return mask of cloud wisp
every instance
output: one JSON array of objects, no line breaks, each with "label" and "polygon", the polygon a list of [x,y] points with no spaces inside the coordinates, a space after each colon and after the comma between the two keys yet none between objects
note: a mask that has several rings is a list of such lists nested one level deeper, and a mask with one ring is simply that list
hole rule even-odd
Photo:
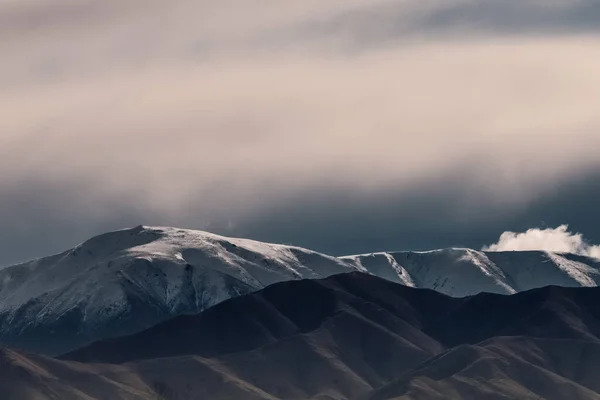
[{"label": "cloud wisp", "polygon": [[535,250],[562,253],[571,253],[600,259],[600,245],[593,245],[588,243],[581,233],[574,233],[570,231],[568,225],[562,225],[556,228],[541,229],[537,228],[530,229],[525,232],[518,233],[514,232],[504,232],[500,237],[498,242],[484,247],[483,251],[531,251]]}]

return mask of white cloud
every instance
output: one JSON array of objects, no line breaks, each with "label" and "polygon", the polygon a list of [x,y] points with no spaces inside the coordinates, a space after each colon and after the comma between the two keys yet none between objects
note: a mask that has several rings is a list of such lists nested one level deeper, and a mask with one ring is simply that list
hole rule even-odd
[{"label": "white cloud", "polygon": [[497,243],[484,247],[483,251],[529,251],[534,250],[547,251],[561,253],[572,253],[591,257],[600,258],[600,245],[592,245],[587,242],[582,234],[569,231],[568,225],[562,225],[556,228],[538,229],[539,228],[530,229],[525,232],[519,233],[507,231],[502,234]]}]

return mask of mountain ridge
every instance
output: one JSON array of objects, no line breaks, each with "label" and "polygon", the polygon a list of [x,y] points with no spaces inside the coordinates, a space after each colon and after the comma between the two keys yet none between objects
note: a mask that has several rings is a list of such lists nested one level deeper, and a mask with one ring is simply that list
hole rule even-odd
[{"label": "mountain ridge", "polygon": [[[195,399],[203,395],[213,399],[244,400],[252,398],[296,400],[321,399],[351,400],[362,399],[449,399],[482,398],[492,399],[523,398],[558,400],[569,398],[591,400],[600,398],[600,361],[600,288],[545,287],[512,295],[483,293],[465,298],[456,298],[430,290],[407,287],[369,274],[356,272],[336,275],[323,279],[280,282],[256,292],[227,300],[198,315],[179,317],[134,335],[99,342],[54,361],[69,368],[101,366],[112,371],[120,369],[157,376],[178,395],[166,399]],[[196,392],[187,392],[190,378],[206,386],[194,386]],[[180,373],[188,376],[182,383]],[[110,373],[122,380],[120,373]]]},{"label": "mountain ridge", "polygon": [[[100,341],[60,357],[66,360],[117,363],[190,354],[209,357],[252,350],[292,336],[314,331],[325,321],[343,312],[367,312],[372,319],[378,313],[385,319],[385,313],[391,313],[448,349],[461,344],[477,344],[490,338],[502,336],[525,336],[539,338],[583,339],[600,343],[600,307],[595,303],[600,296],[600,288],[570,288],[549,286],[511,295],[484,293],[463,298],[451,297],[432,290],[407,287],[369,274],[354,272],[317,280],[286,281],[268,287],[259,291],[225,301],[198,315],[180,316],[133,335]],[[223,348],[221,342],[233,343],[234,348]],[[161,347],[160,343],[169,343],[171,349]],[[545,326],[547,320],[554,321],[551,327]],[[369,308],[369,304],[376,304],[376,309]],[[147,354],[141,356],[127,354]]]},{"label": "mountain ridge", "polygon": [[548,285],[575,287],[600,285],[600,260],[575,255],[543,252],[485,252],[461,248],[453,248],[422,252],[396,252],[334,257],[298,247],[265,243],[252,240],[226,237],[205,232],[165,227],[139,226],[96,236],[65,252],[0,270],[0,344],[49,355],[61,354],[98,340],[138,332],[178,315],[195,314],[232,297],[250,293],[278,282],[308,278],[317,279],[340,273],[365,272],[408,286],[432,289],[456,297],[463,297],[482,292],[510,294]]}]

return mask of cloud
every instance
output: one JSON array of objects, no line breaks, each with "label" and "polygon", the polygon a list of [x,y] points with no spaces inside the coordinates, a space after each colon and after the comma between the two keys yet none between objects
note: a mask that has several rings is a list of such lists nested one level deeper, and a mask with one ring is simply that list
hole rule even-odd
[{"label": "cloud", "polygon": [[503,1],[487,0],[457,0],[452,2],[432,0],[415,1],[405,0],[403,1],[377,1],[355,4],[355,6],[339,9],[337,13],[326,13],[320,17],[285,30],[275,37],[278,42],[293,40],[330,39],[341,42],[346,51],[362,51],[373,47],[378,48],[412,40],[451,39],[469,38],[488,39],[500,36],[549,36],[553,35],[599,33],[597,21],[600,15],[600,4],[595,0],[507,0]]},{"label": "cloud", "polygon": [[[7,232],[40,225],[63,226],[73,209],[79,216],[61,231],[100,231],[117,209],[121,223],[157,223],[211,229],[220,221],[238,226],[255,216],[283,207],[298,208],[305,199],[342,193],[337,199],[360,198],[363,204],[397,195],[439,193],[427,188],[440,185],[453,188],[452,212],[458,215],[476,209],[491,213],[527,204],[567,181],[600,169],[596,149],[600,147],[600,120],[596,105],[600,103],[598,31],[579,17],[592,15],[592,1],[479,1],[389,0],[308,0],[300,2],[183,0],[176,2],[153,0],[86,1],[64,0],[0,1],[0,215]],[[520,26],[538,27],[511,32],[495,28],[512,19]],[[550,25],[562,27],[559,31],[546,34]]]},{"label": "cloud", "polygon": [[600,246],[589,244],[584,238],[582,234],[570,232],[568,225],[562,225],[556,228],[539,229],[537,228],[527,230],[526,232],[518,233],[508,231],[503,233],[500,237],[497,243],[484,247],[483,251],[524,251],[537,250],[562,253],[572,253],[591,257],[600,258]]},{"label": "cloud", "polygon": [[594,105],[600,103],[600,87],[595,73],[600,69],[600,51],[592,38],[565,39],[497,40],[485,43],[434,43],[383,50],[352,59],[305,54],[266,54],[198,63],[165,61],[135,70],[124,69],[46,85],[0,91],[2,167],[1,188],[35,179],[58,182],[73,182],[86,187],[86,196],[129,198],[158,210],[181,209],[188,201],[203,201],[210,207],[241,200],[248,207],[302,191],[337,186],[360,191],[383,191],[432,181],[449,172],[462,170],[473,191],[501,201],[523,200],[540,194],[547,185],[600,166],[594,149],[600,147],[600,120]]},{"label": "cloud", "polygon": [[[342,52],[347,40],[383,25],[409,27],[447,10],[445,2],[337,0],[274,4],[263,0],[213,2],[187,0],[176,5],[158,1],[88,2],[31,0],[4,5],[4,41],[0,41],[0,54],[7,54],[0,68],[0,146],[1,190],[37,181],[84,187],[85,196],[100,200],[121,198],[162,213],[184,209],[191,203],[203,202],[207,210],[242,202],[248,208],[331,187],[371,193],[413,187],[452,174],[469,183],[468,193],[508,202],[525,201],[540,195],[547,186],[600,166],[594,150],[600,146],[600,122],[595,105],[600,103],[600,84],[596,78],[600,63],[595,34],[518,38],[500,35],[473,39],[435,36],[421,41],[403,41],[356,54]],[[318,22],[332,29],[308,38],[285,35],[286,30]],[[499,14],[491,1],[458,1],[455,6],[492,16]],[[555,16],[568,5],[556,0],[552,8],[536,1],[521,6],[524,10],[543,9]],[[446,25],[466,26],[461,18],[445,17]],[[264,42],[272,36],[287,40],[275,48]],[[505,7],[513,11],[522,3],[510,0]],[[569,9],[580,8],[580,2],[573,2]],[[394,19],[382,25],[382,18]]]}]

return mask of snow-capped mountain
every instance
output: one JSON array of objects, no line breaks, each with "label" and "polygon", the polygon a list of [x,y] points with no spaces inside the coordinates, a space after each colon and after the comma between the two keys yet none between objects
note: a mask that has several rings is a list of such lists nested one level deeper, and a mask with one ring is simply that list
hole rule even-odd
[{"label": "snow-capped mountain", "polygon": [[600,285],[600,260],[579,255],[554,253],[542,251],[498,252],[486,252],[460,248],[452,248],[423,252],[405,252],[377,253],[343,257],[339,258],[358,269],[365,269],[372,274],[413,287],[432,289],[456,297],[468,296],[483,292],[510,294],[546,286],[587,287]]},{"label": "snow-capped mountain", "polygon": [[273,283],[292,279],[319,278],[355,270],[353,266],[339,259],[296,247],[268,244],[242,239],[232,239],[204,232],[169,228],[140,227],[109,233],[94,238],[64,253],[0,270],[0,344],[48,354],[58,354],[102,338],[137,332],[176,315],[199,312],[228,298],[255,291]]},{"label": "snow-capped mountain", "polygon": [[452,296],[465,296],[485,292],[509,294],[549,285],[566,286],[598,286],[600,282],[600,260],[573,255],[542,252],[484,252],[467,249],[448,249],[425,252],[379,253],[336,258],[298,247],[270,244],[250,240],[228,238],[204,232],[163,227],[147,227],[141,226],[95,237],[66,252],[0,270],[0,345],[51,355],[67,352],[96,340],[138,332],[163,321],[182,314],[194,314],[230,298],[256,291],[277,282],[307,278],[321,278],[336,274],[356,271],[365,272],[412,287],[433,289]]}]

